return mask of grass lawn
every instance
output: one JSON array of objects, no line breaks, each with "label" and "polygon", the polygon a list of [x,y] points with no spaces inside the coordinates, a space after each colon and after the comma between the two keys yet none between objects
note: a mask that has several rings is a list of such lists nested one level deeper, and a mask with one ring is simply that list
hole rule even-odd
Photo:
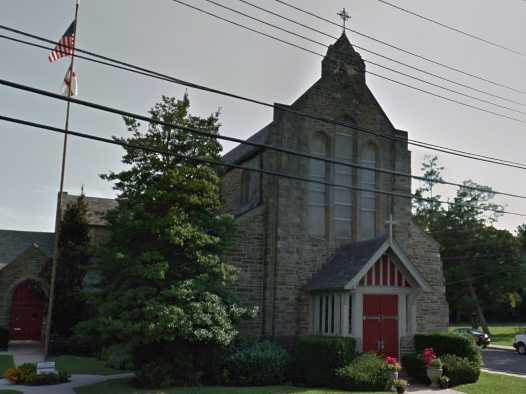
[{"label": "grass lawn", "polygon": [[[526,323],[512,323],[508,324],[504,323],[502,324],[490,324],[489,326],[491,333],[491,339],[492,343],[497,345],[512,346],[514,338],[517,333],[523,333],[526,327]],[[449,327],[450,332],[451,331],[457,328],[466,327],[470,327],[467,325],[455,325]]]},{"label": "grass lawn", "polygon": [[1,390],[0,388],[0,394],[23,394],[22,392],[14,390]]},{"label": "grass lawn", "polygon": [[13,358],[11,355],[7,354],[2,354],[4,355],[0,355],[0,378],[3,377],[3,373],[5,369],[14,367],[14,363]]},{"label": "grass lawn", "polygon": [[494,374],[485,373],[481,373],[479,381],[477,383],[464,385],[455,387],[454,389],[467,394],[492,394],[496,393],[517,394],[522,394],[526,393],[526,379]]},{"label": "grass lawn", "polygon": [[50,361],[55,361],[57,369],[60,371],[64,371],[73,374],[90,374],[109,375],[127,372],[107,367],[104,365],[104,361],[99,360],[93,357],[82,357],[66,355],[58,356],[59,357],[50,358]]},{"label": "grass lawn", "polygon": [[331,394],[348,393],[343,391],[312,389],[283,386],[253,387],[247,388],[211,387],[201,387],[191,388],[187,387],[181,388],[163,389],[155,390],[139,389],[132,387],[128,384],[130,380],[113,380],[93,385],[75,388],[76,394],[170,394]]}]

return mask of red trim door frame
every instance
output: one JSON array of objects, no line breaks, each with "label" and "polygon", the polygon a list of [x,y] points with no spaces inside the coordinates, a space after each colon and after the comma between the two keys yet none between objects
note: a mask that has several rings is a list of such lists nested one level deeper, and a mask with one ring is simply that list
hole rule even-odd
[{"label": "red trim door frame", "polygon": [[380,295],[366,294],[363,298],[363,352],[373,352],[388,356],[399,357],[399,336],[398,323],[399,319],[398,308],[398,295]]}]

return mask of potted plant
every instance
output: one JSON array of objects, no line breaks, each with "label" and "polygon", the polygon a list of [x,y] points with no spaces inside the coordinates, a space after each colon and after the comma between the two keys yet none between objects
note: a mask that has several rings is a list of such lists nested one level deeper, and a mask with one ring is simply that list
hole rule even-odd
[{"label": "potted plant", "polygon": [[439,386],[439,381],[442,376],[443,370],[443,365],[440,359],[438,358],[434,358],[434,359],[430,361],[427,367],[426,372],[426,373],[428,377],[431,382],[431,387],[436,388],[440,387]]},{"label": "potted plant", "polygon": [[398,380],[399,374],[400,369],[401,371],[401,366],[396,357],[392,357],[388,356],[385,359],[387,366],[388,371],[390,371],[391,375],[391,381]]},{"label": "potted plant", "polygon": [[450,385],[450,378],[446,376],[441,376],[439,380],[439,384],[442,389],[447,389]]},{"label": "potted plant", "polygon": [[403,393],[406,391],[408,384],[408,383],[406,380],[402,379],[397,379],[393,381],[393,386],[396,390],[397,393]]}]

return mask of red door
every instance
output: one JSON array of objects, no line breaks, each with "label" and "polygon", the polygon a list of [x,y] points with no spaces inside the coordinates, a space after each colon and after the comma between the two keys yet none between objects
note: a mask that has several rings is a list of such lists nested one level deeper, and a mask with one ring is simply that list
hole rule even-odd
[{"label": "red door", "polygon": [[363,348],[364,352],[374,352],[389,356],[398,357],[399,338],[398,337],[398,295],[364,295],[363,314]]},{"label": "red door", "polygon": [[10,331],[10,339],[15,340],[41,340],[41,335],[42,325],[45,305],[43,300],[35,293],[35,282],[31,281],[25,281],[17,286],[13,292],[11,312]]}]

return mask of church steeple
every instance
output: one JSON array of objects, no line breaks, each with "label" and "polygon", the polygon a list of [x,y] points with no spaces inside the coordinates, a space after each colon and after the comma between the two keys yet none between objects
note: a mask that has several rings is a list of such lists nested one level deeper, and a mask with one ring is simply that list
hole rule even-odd
[{"label": "church steeple", "polygon": [[360,76],[365,80],[365,65],[361,57],[354,49],[346,35],[346,23],[350,18],[344,7],[343,12],[336,14],[342,18],[342,25],[343,31],[341,36],[334,44],[330,46],[322,63],[322,77],[338,74],[353,76],[355,75]]}]

